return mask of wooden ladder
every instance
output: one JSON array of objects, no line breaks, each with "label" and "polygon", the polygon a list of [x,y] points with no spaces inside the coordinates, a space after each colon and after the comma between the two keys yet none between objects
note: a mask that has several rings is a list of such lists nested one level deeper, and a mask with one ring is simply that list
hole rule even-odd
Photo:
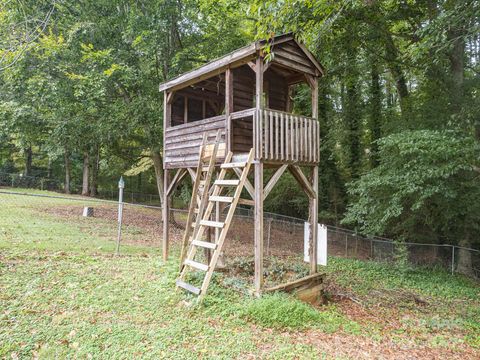
[{"label": "wooden ladder", "polygon": [[[191,222],[190,226],[196,228],[198,225],[198,230],[191,239],[189,246],[188,253],[185,259],[181,258],[181,270],[180,275],[176,282],[177,288],[179,287],[199,296],[199,301],[201,301],[205,295],[222,249],[238,203],[253,204],[252,200],[241,199],[240,196],[247,178],[254,155],[253,149],[251,149],[246,160],[242,162],[231,162],[232,156],[231,151],[227,154],[224,164],[221,165],[221,169],[218,177],[213,184],[211,195],[208,190],[203,192],[202,200],[207,199],[208,204],[202,217],[197,217],[201,221]],[[231,204],[224,222],[218,221],[211,221],[210,218],[214,205],[219,202]],[[205,274],[200,288],[196,287],[186,282],[185,278],[192,268]],[[194,260],[197,253],[197,248],[201,248],[213,250],[213,254],[208,265]],[[208,242],[202,240],[202,236],[208,227],[220,229],[220,233],[216,242]],[[226,196],[221,194],[226,187],[234,190],[233,196]],[[238,179],[226,179],[227,172],[231,172],[238,175]]]},{"label": "wooden ladder", "polygon": [[196,219],[201,219],[205,209],[207,197],[205,194],[209,192],[211,182],[220,145],[221,134],[219,129],[214,144],[207,144],[207,137],[204,132],[202,143],[199,152],[199,159],[196,173],[192,189],[192,195],[183,238],[182,243],[180,262],[180,271],[182,270],[188,244],[195,237],[200,227],[200,223]]}]

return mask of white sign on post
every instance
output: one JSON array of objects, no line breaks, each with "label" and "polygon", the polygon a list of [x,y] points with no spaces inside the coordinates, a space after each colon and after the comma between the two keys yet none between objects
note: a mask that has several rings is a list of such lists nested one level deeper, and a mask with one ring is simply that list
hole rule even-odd
[{"label": "white sign on post", "polygon": [[[327,266],[327,227],[322,224],[318,224],[318,230],[317,228],[318,233],[317,250],[317,261],[318,265]],[[307,221],[304,224],[304,262],[310,262],[309,251],[309,247],[310,225]]]}]

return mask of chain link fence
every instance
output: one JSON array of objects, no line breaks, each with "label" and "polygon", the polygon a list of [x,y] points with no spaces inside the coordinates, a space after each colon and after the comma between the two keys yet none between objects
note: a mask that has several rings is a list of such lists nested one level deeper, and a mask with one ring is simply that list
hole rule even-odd
[{"label": "chain link fence", "polygon": [[[87,246],[89,241],[98,241],[105,250],[114,252],[119,238],[119,220],[121,225],[120,252],[123,246],[150,247],[160,247],[162,236],[161,208],[157,206],[129,202],[128,192],[124,198],[122,215],[119,219],[119,201],[46,193],[37,193],[22,189],[0,188],[0,240],[23,242],[28,241],[55,241],[59,250],[73,245]],[[328,255],[363,260],[369,260],[395,263],[401,261],[407,262],[411,266],[441,267],[449,271],[462,273],[480,279],[480,251],[446,244],[426,244],[399,242],[380,237],[365,237],[350,230],[328,225]],[[298,272],[305,272],[309,268],[303,263],[304,229],[304,220],[287,216],[264,212],[264,253],[267,271],[270,265],[283,260],[294,259],[298,265]],[[225,246],[225,261],[236,262],[253,257],[254,250],[253,235],[253,209],[238,207]],[[172,209],[171,216],[170,237],[174,245],[179,246],[181,241],[187,215],[186,210]],[[85,208],[91,209],[90,213],[84,213]]]}]

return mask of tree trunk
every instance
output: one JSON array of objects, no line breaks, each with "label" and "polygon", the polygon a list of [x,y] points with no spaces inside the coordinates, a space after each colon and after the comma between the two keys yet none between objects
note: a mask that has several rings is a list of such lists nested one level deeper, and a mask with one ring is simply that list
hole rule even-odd
[{"label": "tree trunk", "polygon": [[82,187],[82,191],[81,195],[88,196],[89,192],[89,156],[88,152],[84,152],[83,159],[83,176]]},{"label": "tree trunk", "polygon": [[344,117],[348,133],[347,140],[347,145],[349,149],[349,154],[348,163],[352,179],[356,178],[360,175],[361,154],[360,131],[361,114],[360,107],[358,83],[359,75],[356,58],[356,53],[351,39],[346,45],[346,52],[348,64],[346,68],[345,85],[346,90],[345,94],[346,98],[345,100]]},{"label": "tree trunk", "polygon": [[[472,260],[472,252],[466,249],[456,248],[456,253],[458,254],[457,271],[459,273],[470,276],[474,275]],[[459,246],[465,248],[471,248],[471,243],[468,237],[467,233],[464,238],[459,241]]]},{"label": "tree trunk", "polygon": [[50,179],[52,178],[52,161],[50,157],[48,158],[47,173],[47,178]]},{"label": "tree trunk", "polygon": [[90,196],[95,196],[97,195],[98,181],[98,176],[100,160],[99,148],[97,145],[96,150],[95,160],[92,166],[91,178],[90,191]]},{"label": "tree trunk", "polygon": [[160,152],[155,150],[151,150],[150,155],[153,162],[155,172],[157,187],[158,194],[160,198],[160,203],[163,208],[164,181],[163,163],[162,158]]},{"label": "tree trunk", "polygon": [[24,175],[27,176],[31,176],[32,166],[32,155],[33,157],[32,151],[32,147],[30,146],[24,150],[25,154],[25,164]]},{"label": "tree trunk", "polygon": [[382,99],[381,95],[380,80],[378,65],[374,60],[371,66],[371,75],[370,98],[370,119],[371,141],[371,146],[370,144],[371,152],[370,161],[372,168],[378,166],[378,145],[376,141],[381,138]]},{"label": "tree trunk", "polygon": [[450,59],[451,85],[451,96],[452,114],[458,114],[461,110],[464,93],[464,63],[465,43],[463,37],[463,33],[462,29],[456,29],[449,32],[448,36],[453,43],[453,47],[449,57]]},{"label": "tree trunk", "polygon": [[393,78],[395,82],[395,85],[399,99],[400,108],[403,116],[409,121],[410,110],[410,105],[408,100],[409,94],[406,79],[400,64],[400,58],[397,49],[393,40],[392,35],[386,29],[384,34],[385,42],[385,50],[387,61],[388,67]]},{"label": "tree trunk", "polygon": [[69,153],[67,149],[65,147],[64,154],[64,159],[65,173],[65,177],[64,190],[66,194],[70,194],[70,184],[71,170]]}]

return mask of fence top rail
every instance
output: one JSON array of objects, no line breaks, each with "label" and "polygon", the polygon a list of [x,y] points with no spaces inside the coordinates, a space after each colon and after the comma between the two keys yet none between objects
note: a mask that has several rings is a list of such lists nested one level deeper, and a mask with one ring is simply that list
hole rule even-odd
[{"label": "fence top rail", "polygon": [[291,113],[279,110],[272,109],[268,108],[265,108],[261,110],[263,111],[275,113],[282,114],[294,117],[297,117],[309,120],[316,121],[317,121],[316,119],[304,115]]}]

